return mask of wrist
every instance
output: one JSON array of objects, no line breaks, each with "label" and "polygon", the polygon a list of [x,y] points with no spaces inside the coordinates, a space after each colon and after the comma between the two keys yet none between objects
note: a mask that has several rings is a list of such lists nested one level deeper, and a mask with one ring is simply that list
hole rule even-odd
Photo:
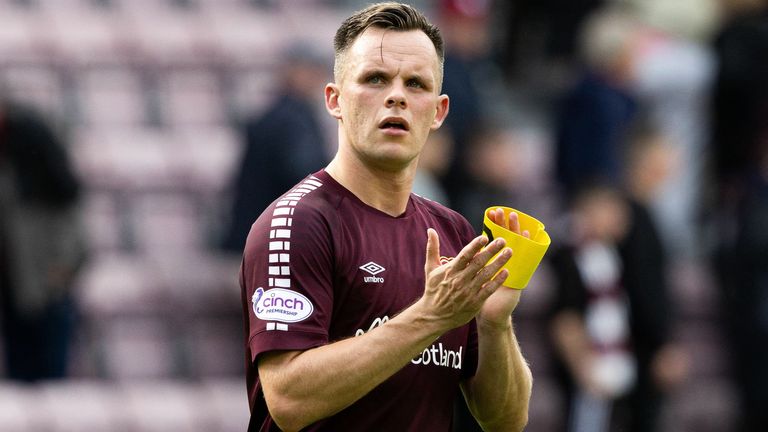
[{"label": "wrist", "polygon": [[504,320],[498,321],[485,319],[479,314],[476,319],[477,326],[478,328],[478,332],[492,333],[496,333],[500,334],[505,333],[509,333],[512,329],[512,322],[511,315]]},{"label": "wrist", "polygon": [[436,339],[451,328],[447,320],[442,318],[433,312],[423,298],[422,298],[403,311],[402,314],[407,315],[417,330],[425,331]]}]

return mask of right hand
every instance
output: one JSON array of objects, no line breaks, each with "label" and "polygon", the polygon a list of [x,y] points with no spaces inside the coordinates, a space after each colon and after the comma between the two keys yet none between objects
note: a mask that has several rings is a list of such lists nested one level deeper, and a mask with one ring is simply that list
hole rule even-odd
[{"label": "right hand", "polygon": [[[512,251],[505,247],[504,239],[498,238],[489,243],[485,236],[478,236],[465,246],[453,260],[444,264],[440,264],[439,239],[437,232],[430,228],[427,232],[428,237],[426,249],[425,278],[425,292],[422,299],[434,318],[443,323],[448,330],[467,323],[478,314],[486,299],[500,287],[508,275],[507,270],[502,268],[512,255]],[[487,262],[500,251],[502,251],[491,263]]]}]

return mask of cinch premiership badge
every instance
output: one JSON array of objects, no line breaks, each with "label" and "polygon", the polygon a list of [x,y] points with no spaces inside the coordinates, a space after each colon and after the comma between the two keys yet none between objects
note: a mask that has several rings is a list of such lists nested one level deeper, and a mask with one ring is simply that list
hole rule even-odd
[{"label": "cinch premiership badge", "polygon": [[253,311],[258,318],[267,321],[275,321],[291,323],[302,321],[310,316],[313,311],[313,306],[307,297],[295,291],[279,288],[275,288],[265,291],[261,287],[257,288],[252,297]]}]

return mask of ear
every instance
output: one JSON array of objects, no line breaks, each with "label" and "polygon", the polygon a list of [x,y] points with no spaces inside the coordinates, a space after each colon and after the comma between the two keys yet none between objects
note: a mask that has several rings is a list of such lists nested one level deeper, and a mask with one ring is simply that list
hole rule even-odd
[{"label": "ear", "polygon": [[447,116],[449,111],[449,97],[444,94],[438,97],[437,109],[436,110],[435,118],[430,128],[431,130],[435,130],[439,129],[442,124]]},{"label": "ear", "polygon": [[334,83],[328,83],[325,87],[325,102],[327,111],[331,114],[331,116],[338,120],[341,120],[340,95],[339,87]]}]

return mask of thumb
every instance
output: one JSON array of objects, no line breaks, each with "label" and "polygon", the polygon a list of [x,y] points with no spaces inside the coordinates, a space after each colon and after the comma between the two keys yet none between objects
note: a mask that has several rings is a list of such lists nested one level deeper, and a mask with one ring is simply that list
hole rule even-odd
[{"label": "thumb", "polygon": [[439,238],[437,233],[434,229],[430,228],[427,231],[428,240],[427,238],[426,253],[425,270],[427,274],[440,265],[439,244]]}]

